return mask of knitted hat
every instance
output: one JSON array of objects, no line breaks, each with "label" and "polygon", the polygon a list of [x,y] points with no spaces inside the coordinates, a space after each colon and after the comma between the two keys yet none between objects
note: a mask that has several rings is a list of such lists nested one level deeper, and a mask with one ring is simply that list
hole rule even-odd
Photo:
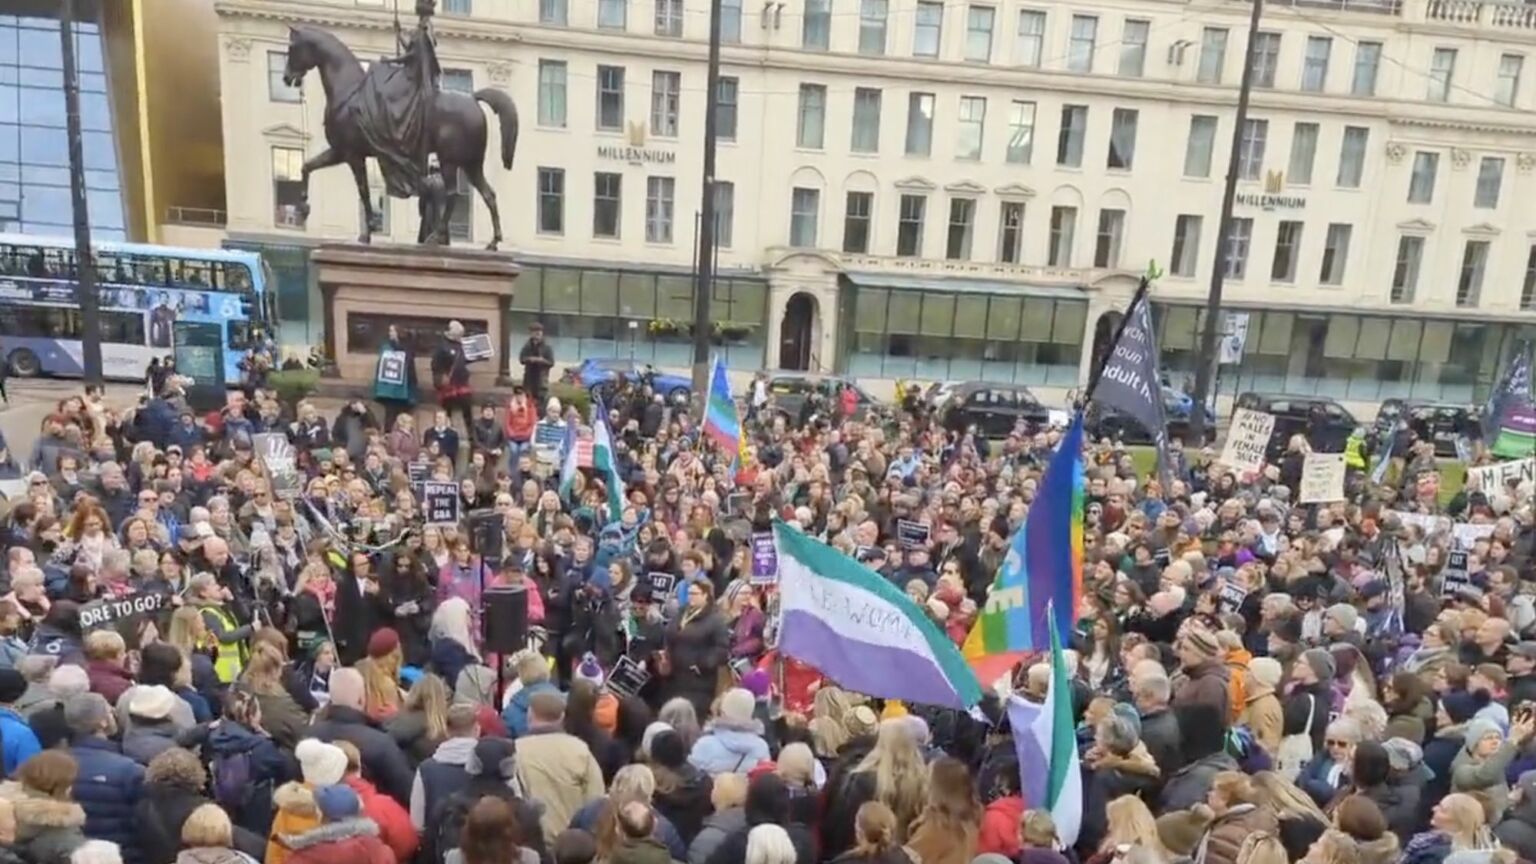
[{"label": "knitted hat", "polygon": [[1502,742],[1503,735],[1495,721],[1485,718],[1478,718],[1467,722],[1464,740],[1466,750],[1473,751],[1483,739],[1491,735],[1498,736]]},{"label": "knitted hat", "polygon": [[588,681],[600,688],[605,683],[605,673],[600,663],[593,653],[589,652],[584,655],[574,671],[574,677],[579,680]]},{"label": "knitted hat", "polygon": [[320,786],[314,793],[314,798],[325,822],[335,822],[357,817],[361,811],[361,805],[358,795],[349,786],[341,784]]},{"label": "knitted hat", "polygon": [[1207,660],[1213,660],[1221,654],[1220,646],[1213,634],[1207,629],[1203,627],[1191,627],[1183,638],[1185,646]]},{"label": "knitted hat", "polygon": [[682,738],[679,734],[671,730],[664,730],[655,736],[651,742],[650,749],[651,758],[658,765],[669,768],[679,768],[687,761],[688,753]]},{"label": "knitted hat", "polygon": [[729,722],[741,724],[752,722],[756,699],[752,692],[739,687],[730,689],[721,697],[720,706],[720,718]]},{"label": "knitted hat", "polygon": [[1487,694],[1480,691],[1476,693],[1458,690],[1448,693],[1441,697],[1441,706],[1453,723],[1465,723],[1484,706],[1488,704],[1489,699]]},{"label": "knitted hat", "polygon": [[849,735],[855,737],[872,734],[876,731],[879,721],[874,711],[868,705],[861,705],[854,708],[844,716],[844,725]]},{"label": "knitted hat", "polygon": [[1272,658],[1266,657],[1256,657],[1248,663],[1248,670],[1256,682],[1273,690],[1278,687],[1283,674],[1282,664]]},{"label": "knitted hat", "polygon": [[177,697],[169,688],[161,685],[141,686],[135,688],[128,707],[130,715],[150,720],[163,720],[170,715],[174,707]]},{"label": "knitted hat", "polygon": [[299,742],[295,750],[295,755],[300,764],[302,776],[305,782],[317,786],[323,786],[340,783],[347,769],[347,755],[339,748],[331,744],[310,737]]},{"label": "knitted hat", "polygon": [[1314,648],[1303,653],[1301,659],[1308,664],[1317,680],[1321,682],[1330,682],[1336,675],[1336,663],[1332,655],[1326,649]]},{"label": "knitted hat", "polygon": [[400,646],[400,637],[394,629],[386,627],[375,631],[369,639],[367,646],[367,655],[374,658],[383,657],[389,654]]},{"label": "knitted hat", "polygon": [[1410,740],[1402,738],[1390,738],[1381,745],[1387,752],[1391,769],[1400,772],[1407,771],[1422,763],[1423,757],[1422,747]]},{"label": "knitted hat", "polygon": [[1358,617],[1358,611],[1351,605],[1344,603],[1339,603],[1327,608],[1326,617],[1333,619],[1347,631],[1354,630]]},{"label": "knitted hat", "polygon": [[642,754],[648,757],[651,755],[651,747],[656,736],[665,731],[675,731],[671,725],[662,721],[654,721],[647,726],[642,735],[641,750]]},{"label": "knitted hat", "polygon": [[771,678],[768,671],[760,669],[754,669],[741,677],[741,686],[753,694],[755,698],[760,699],[768,697],[771,692]]}]

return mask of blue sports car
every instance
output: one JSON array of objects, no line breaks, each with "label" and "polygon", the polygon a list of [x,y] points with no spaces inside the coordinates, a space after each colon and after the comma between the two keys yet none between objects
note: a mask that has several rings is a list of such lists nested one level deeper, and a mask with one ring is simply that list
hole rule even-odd
[{"label": "blue sports car", "polygon": [[679,404],[686,403],[692,396],[692,380],[688,377],[657,371],[652,365],[621,358],[589,359],[583,360],[579,366],[569,367],[564,371],[563,380],[580,386],[595,395],[607,396],[616,388],[621,380],[649,383],[655,392],[662,394],[668,401]]}]

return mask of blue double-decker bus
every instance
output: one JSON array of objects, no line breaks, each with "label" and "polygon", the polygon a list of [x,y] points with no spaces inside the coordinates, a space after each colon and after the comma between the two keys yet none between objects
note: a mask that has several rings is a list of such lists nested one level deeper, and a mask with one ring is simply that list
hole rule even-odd
[{"label": "blue double-decker bus", "polygon": [[[99,302],[104,377],[116,380],[142,380],[152,358],[174,356],[179,372],[204,385],[233,384],[240,380],[239,364],[245,353],[276,328],[270,278],[259,255],[254,252],[198,249],[127,243],[94,243],[93,255]],[[76,256],[72,239],[0,233],[0,356],[16,376],[80,377],[83,373],[82,316],[79,305]]]}]

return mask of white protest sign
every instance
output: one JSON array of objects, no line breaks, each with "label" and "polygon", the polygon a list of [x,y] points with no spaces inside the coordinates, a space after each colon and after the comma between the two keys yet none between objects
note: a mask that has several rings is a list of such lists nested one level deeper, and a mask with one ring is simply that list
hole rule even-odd
[{"label": "white protest sign", "polygon": [[1343,453],[1314,453],[1306,454],[1303,466],[1299,498],[1300,503],[1320,503],[1344,500],[1344,485],[1346,474],[1345,457]]},{"label": "white protest sign", "polygon": [[406,381],[406,352],[397,350],[386,350],[381,352],[376,371],[376,380],[382,383],[392,385],[404,385]]},{"label": "white protest sign", "polygon": [[1262,469],[1265,459],[1265,454],[1274,428],[1275,418],[1272,414],[1244,408],[1237,408],[1220,458],[1221,463],[1230,467],[1241,473],[1257,473]]},{"label": "white protest sign", "polygon": [[1507,481],[1514,480],[1520,483],[1536,481],[1536,458],[1494,463],[1489,465],[1467,467],[1467,477],[1469,481],[1475,478],[1479,481],[1479,489],[1485,493],[1491,493],[1504,490]]},{"label": "white protest sign", "polygon": [[1224,610],[1230,612],[1237,612],[1241,607],[1248,594],[1247,589],[1233,581],[1224,581],[1220,588],[1220,601]]}]

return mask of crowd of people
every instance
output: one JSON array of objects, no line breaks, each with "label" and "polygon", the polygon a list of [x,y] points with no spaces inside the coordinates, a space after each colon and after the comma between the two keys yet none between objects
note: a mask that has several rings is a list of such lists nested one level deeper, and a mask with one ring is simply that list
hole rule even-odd
[{"label": "crowd of people", "polygon": [[[1536,854],[1536,596],[1530,485],[1465,490],[1442,510],[1434,459],[1401,459],[1388,484],[1352,481],[1350,501],[1301,506],[1278,465],[1244,476],[1173,442],[1168,489],[1112,440],[1088,444],[1082,603],[1067,661],[1086,800],[1075,837],[1024,794],[1006,700],[1043,701],[1052,676],[1047,657],[1026,659],[969,713],[854,693],[777,650],[774,575],[755,565],[752,539],[782,518],[881,573],[960,645],[1031,506],[1062,430],[1021,428],[1001,441],[949,428],[917,397],[868,416],[854,400],[813,401],[791,414],[755,385],[743,406],[744,453],[721,453],[685,412],[626,382],[607,405],[624,505],[612,513],[602,471],[560,479],[566,424],[591,435],[582,410],[546,399],[548,362],[505,403],[468,403],[468,387],[450,386],[455,412],[413,409],[415,378],[392,404],[287,405],[255,385],[206,419],[186,409],[175,374],[157,376],[136,409],[110,407],[99,388],[63,400],[45,420],[4,516],[0,616],[0,864],[343,864],[665,864],[970,864],[1175,864],[1504,864]],[[487,594],[522,589],[530,636],[512,649],[487,644]],[[457,482],[459,523],[427,522],[416,480]],[[432,359],[440,392],[462,372],[462,349]],[[261,436],[277,433],[293,459],[274,465]],[[899,522],[928,525],[926,541],[897,533]]]}]

